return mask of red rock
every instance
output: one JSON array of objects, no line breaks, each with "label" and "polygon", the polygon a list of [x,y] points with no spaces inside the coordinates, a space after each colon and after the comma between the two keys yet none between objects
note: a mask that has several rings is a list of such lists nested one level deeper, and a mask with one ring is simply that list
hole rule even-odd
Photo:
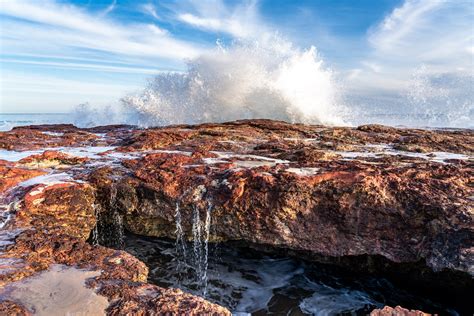
[{"label": "red rock", "polygon": [[[123,153],[134,152],[136,159],[128,155],[120,164],[104,165],[95,169],[54,151],[27,158],[18,164],[0,162],[0,188],[4,191],[26,178],[42,174],[43,170],[17,168],[23,164],[42,169],[37,162],[50,161],[77,166],[69,172],[85,182],[35,186],[26,191],[9,229],[25,229],[0,257],[20,259],[22,264],[8,266],[1,279],[5,284],[26,277],[57,263],[103,270],[103,274],[89,284],[114,302],[107,311],[111,314],[144,314],[145,310],[175,313],[229,313],[219,307],[177,290],[160,288],[145,283],[147,270],[142,263],[123,252],[87,244],[86,240],[96,223],[96,213],[106,220],[115,212],[122,213],[127,230],[143,235],[175,237],[175,207],[180,204],[184,231],[191,238],[192,212],[196,206],[202,213],[212,204],[213,240],[239,240],[264,247],[272,246],[316,260],[343,260],[356,257],[384,258],[385,262],[422,265],[435,271],[448,271],[461,274],[467,285],[472,283],[474,226],[472,217],[474,133],[470,130],[430,130],[400,129],[370,124],[359,128],[314,126],[266,120],[245,120],[220,124],[184,125],[141,130],[125,126],[99,127],[95,129],[79,129],[71,126],[19,128],[0,134],[0,148],[23,149],[110,144],[121,146],[115,150]],[[458,154],[443,162],[437,155],[437,150]],[[402,308],[386,308],[379,312],[403,312]],[[108,133],[105,138],[92,133]],[[63,134],[49,134],[44,131],[56,131]]]},{"label": "red rock", "polygon": [[420,311],[414,310],[410,310],[400,307],[402,306],[397,306],[394,308],[387,306],[386,306],[382,309],[377,309],[371,312],[370,316],[423,316],[432,315]]},{"label": "red rock", "polygon": [[31,167],[43,168],[48,167],[66,165],[74,165],[81,164],[90,160],[89,158],[83,157],[77,157],[57,151],[47,150],[42,153],[43,154],[32,155],[22,159],[17,163]]},{"label": "red rock", "polygon": [[14,167],[12,163],[5,163],[2,165],[0,165],[0,193],[5,192],[19,183],[27,180],[34,177],[47,173],[41,170],[27,169]]},{"label": "red rock", "polygon": [[[50,185],[40,184],[32,187],[25,195],[20,206],[7,228],[15,235],[10,245],[0,252],[0,260],[3,264],[0,268],[0,286],[4,289],[8,285],[31,276],[40,271],[47,270],[52,264],[64,264],[81,268],[101,271],[99,276],[89,281],[88,285],[97,290],[99,294],[106,296],[112,304],[107,309],[108,315],[121,315],[157,313],[170,313],[200,315],[204,313],[216,315],[231,315],[226,309],[189,294],[177,290],[161,288],[157,286],[146,284],[148,269],[143,263],[124,251],[119,251],[100,246],[93,246],[86,242],[96,224],[96,219],[93,206],[95,195],[91,186],[87,184],[69,182]],[[8,293],[0,292],[0,314],[11,315],[30,315],[29,311],[17,303],[8,300]]]}]

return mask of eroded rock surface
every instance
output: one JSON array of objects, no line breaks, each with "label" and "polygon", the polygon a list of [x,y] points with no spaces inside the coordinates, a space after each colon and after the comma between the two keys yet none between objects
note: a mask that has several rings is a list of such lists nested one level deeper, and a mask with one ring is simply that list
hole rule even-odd
[{"label": "eroded rock surface", "polygon": [[[106,311],[111,314],[149,310],[172,312],[187,310],[215,313],[228,313],[224,309],[178,290],[160,288],[145,283],[147,270],[141,262],[124,252],[85,242],[103,237],[119,219],[126,229],[136,234],[176,238],[176,217],[179,210],[184,237],[191,239],[195,213],[199,211],[201,220],[210,209],[212,230],[211,241],[238,240],[264,247],[268,245],[301,254],[312,260],[343,261],[347,258],[381,258],[390,263],[412,263],[434,271],[450,271],[459,275],[465,288],[471,286],[474,272],[473,179],[474,132],[467,130],[419,130],[370,125],[353,128],[334,128],[261,120],[191,126],[185,125],[143,130],[125,126],[116,126],[81,129],[66,125],[17,128],[0,136],[0,182],[5,202],[17,202],[4,211],[14,216],[4,217],[2,264],[1,282],[8,284],[49,268],[53,264],[75,265],[79,268],[104,271],[88,283],[112,302]],[[21,308],[6,299],[0,308],[7,306],[21,314]],[[38,176],[45,181],[24,186],[21,182]]]},{"label": "eroded rock surface", "polygon": [[[95,204],[95,189],[90,185],[79,180],[73,179],[74,173],[69,176],[49,177],[43,176],[52,169],[30,169],[45,166],[36,164],[24,163],[38,159],[54,161],[59,155],[46,154],[40,156],[32,156],[15,164],[11,163],[4,163],[5,175],[2,181],[4,190],[2,194],[3,203],[8,203],[9,207],[4,207],[3,212],[9,215],[2,218],[2,228],[0,232],[0,313],[7,315],[51,315],[51,312],[59,313],[74,312],[115,315],[147,314],[152,315],[167,313],[181,314],[185,313],[225,315],[230,314],[226,309],[178,290],[160,288],[146,283],[148,269],[142,262],[125,252],[87,243],[96,225]],[[85,159],[73,160],[74,165],[86,163]],[[84,274],[84,279],[77,279],[77,274]],[[58,265],[65,268],[58,269]]]},{"label": "eroded rock surface", "polygon": [[[124,159],[121,163],[131,174],[112,168],[99,169],[90,175],[89,181],[104,192],[104,199],[108,198],[111,189],[116,191],[115,208],[125,216],[125,226],[134,233],[155,236],[173,236],[175,229],[175,212],[177,203],[180,208],[185,232],[190,236],[193,210],[196,205],[202,213],[211,206],[216,240],[242,240],[312,253],[316,256],[338,256],[379,255],[394,262],[424,262],[437,272],[447,268],[473,274],[473,167],[474,137],[472,131],[437,131],[398,129],[380,126],[362,126],[356,129],[297,125],[268,121],[243,121],[234,123],[152,129],[133,133],[118,151],[124,152],[149,151],[139,159]],[[110,181],[115,176],[121,181]]]}]

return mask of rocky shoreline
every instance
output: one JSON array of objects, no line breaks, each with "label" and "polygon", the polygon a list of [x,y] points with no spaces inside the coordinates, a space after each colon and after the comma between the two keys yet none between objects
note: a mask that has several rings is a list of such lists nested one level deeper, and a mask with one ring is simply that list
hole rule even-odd
[{"label": "rocky shoreline", "polygon": [[[227,309],[176,289],[166,289],[147,283],[148,268],[133,256],[119,249],[124,229],[138,235],[193,240],[196,229],[210,242],[239,241],[257,248],[290,253],[311,260],[339,265],[371,273],[391,273],[438,291],[448,290],[468,309],[473,307],[464,299],[473,288],[474,261],[473,188],[474,131],[468,130],[415,130],[374,125],[346,128],[302,125],[266,120],[252,120],[218,124],[184,125],[142,130],[129,126],[110,126],[82,129],[69,125],[51,125],[20,127],[0,134],[0,190],[2,195],[1,266],[2,301],[0,311],[26,316],[32,309],[15,298],[15,287],[54,267],[67,274],[67,267],[97,271],[98,275],[87,279],[87,288],[108,299],[107,314],[115,315],[136,314],[231,314]],[[386,308],[372,312],[377,315],[410,314],[420,312]],[[212,218],[212,230],[206,229],[206,217]]]}]

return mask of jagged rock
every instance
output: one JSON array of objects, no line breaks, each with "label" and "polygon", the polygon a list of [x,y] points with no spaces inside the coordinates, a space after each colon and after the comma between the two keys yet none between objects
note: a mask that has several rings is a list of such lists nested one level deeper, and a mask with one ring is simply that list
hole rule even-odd
[{"label": "jagged rock", "polygon": [[25,158],[19,160],[19,164],[23,165],[29,168],[63,168],[72,165],[76,165],[84,163],[91,159],[84,157],[77,157],[67,154],[62,153],[57,151],[49,150],[45,150],[42,154],[32,155]]},{"label": "jagged rock", "polygon": [[[173,236],[175,207],[178,201],[183,211],[185,230],[190,234],[192,205],[212,203],[212,219],[219,239],[242,240],[258,244],[265,244],[332,257],[367,255],[379,255],[395,262],[414,262],[423,261],[434,270],[450,269],[473,273],[472,179],[472,160],[453,160],[451,164],[430,160],[430,155],[420,156],[390,148],[377,151],[375,146],[383,146],[388,140],[395,144],[409,137],[418,137],[423,145],[431,150],[451,150],[455,153],[472,153],[473,133],[468,131],[426,131],[365,126],[358,129],[340,128],[333,129],[266,121],[252,121],[221,124],[207,124],[195,127],[184,126],[144,131],[133,135],[130,145],[119,149],[166,149],[172,151],[149,154],[140,159],[126,160],[122,164],[134,173],[131,177],[122,178],[117,189],[119,198],[116,206],[124,213],[128,229],[136,233],[154,236]],[[207,192],[201,201],[194,201],[194,189],[203,185]],[[350,157],[338,150],[327,150],[326,146],[333,148],[352,148]],[[229,142],[234,153],[228,155],[214,152],[228,149]],[[109,184],[99,181],[96,185],[100,187]],[[107,177],[114,174],[113,169]]]},{"label": "jagged rock", "polygon": [[29,179],[46,173],[45,171],[33,169],[29,169],[19,168],[8,162],[0,160],[0,192],[4,193],[9,189],[21,182]]},{"label": "jagged rock", "polygon": [[111,303],[105,312],[110,315],[115,315],[176,313],[228,315],[229,313],[226,309],[194,296],[172,289],[165,289],[152,285],[146,284],[148,269],[144,264],[126,252],[111,249],[101,246],[94,246],[86,242],[96,224],[93,205],[96,194],[90,185],[71,181],[66,183],[40,184],[28,187],[13,218],[6,223],[7,229],[2,232],[2,249],[0,253],[0,284],[4,291],[0,290],[0,312],[6,315],[29,315],[33,313],[20,303],[12,301],[9,297],[9,288],[20,282],[27,280],[38,272],[46,270],[55,264],[67,265],[89,270],[100,271],[98,276],[89,280],[88,285],[107,298]]},{"label": "jagged rock", "polygon": [[[194,208],[201,212],[211,209],[213,232],[211,240],[240,240],[259,247],[272,246],[314,260],[343,262],[347,259],[368,257],[372,263],[382,258],[389,269],[394,264],[411,264],[435,271],[454,273],[456,284],[464,289],[471,287],[474,273],[473,174],[474,134],[471,130],[429,130],[401,129],[370,124],[358,128],[313,126],[266,120],[251,120],[218,124],[184,125],[142,130],[127,126],[115,126],[80,129],[70,126],[22,127],[0,134],[0,148],[22,150],[63,147],[114,146],[115,148],[87,158],[71,157],[60,152],[60,148],[15,162],[0,161],[0,188],[4,192],[29,178],[48,172],[43,168],[56,167],[67,173],[71,179],[25,187],[14,192],[20,203],[6,229],[16,236],[2,252],[0,258],[13,261],[6,265],[0,279],[5,284],[30,276],[57,263],[104,271],[88,284],[115,303],[108,307],[108,314],[140,313],[144,310],[174,312],[193,310],[197,312],[224,314],[229,312],[203,300],[178,291],[145,284],[147,271],[143,264],[124,252],[88,244],[86,240],[100,219],[97,229],[112,225],[116,216],[123,217],[126,229],[141,235],[175,237],[175,213],[178,205],[185,234],[191,239],[192,215]],[[1,308],[10,304],[4,301]]]},{"label": "jagged rock", "polygon": [[388,307],[390,306],[386,306],[382,309],[379,309],[372,311],[370,315],[373,316],[426,316],[431,315],[420,311],[414,310],[410,310],[400,307],[402,306],[397,306],[394,308]]}]

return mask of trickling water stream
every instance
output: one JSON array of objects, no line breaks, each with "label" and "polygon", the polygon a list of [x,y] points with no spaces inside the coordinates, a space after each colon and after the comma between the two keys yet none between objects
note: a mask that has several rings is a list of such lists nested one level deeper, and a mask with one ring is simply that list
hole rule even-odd
[{"label": "trickling water stream", "polygon": [[117,193],[117,188],[114,182],[110,187],[110,198],[107,207],[109,211],[104,211],[98,205],[94,205],[94,210],[97,222],[97,224],[92,231],[90,241],[93,245],[100,245],[120,249],[124,247],[125,232],[123,222],[123,216],[116,207]]},{"label": "trickling water stream", "polygon": [[[149,282],[165,287],[177,287],[194,294],[204,296],[209,300],[227,307],[236,315],[248,314],[259,315],[277,314],[282,315],[328,315],[341,314],[364,315],[376,307],[401,305],[407,308],[439,313],[457,315],[456,311],[432,299],[420,295],[409,287],[399,288],[384,278],[348,273],[335,267],[306,262],[287,257],[263,255],[259,252],[231,243],[208,245],[206,262],[201,262],[201,267],[208,266],[201,275],[207,282],[196,282],[195,263],[189,262],[195,255],[187,256],[188,264],[178,265],[178,254],[175,247],[175,241],[131,235],[127,235],[125,241],[125,250],[146,263],[150,269]],[[187,247],[195,246],[192,242]]]}]

